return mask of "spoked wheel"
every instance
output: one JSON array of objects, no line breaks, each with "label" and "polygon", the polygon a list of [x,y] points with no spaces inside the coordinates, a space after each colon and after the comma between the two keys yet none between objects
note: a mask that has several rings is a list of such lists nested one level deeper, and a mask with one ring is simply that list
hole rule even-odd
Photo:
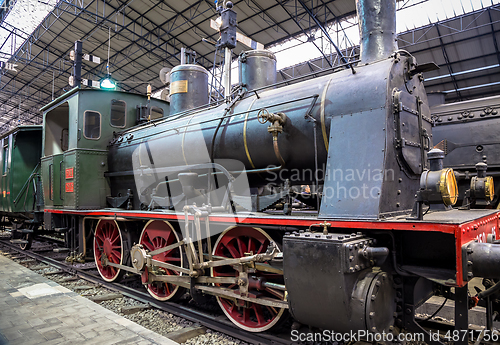
[{"label": "spoked wheel", "polygon": [[[239,300],[235,303],[233,300],[217,297],[218,302],[227,317],[236,325],[241,328],[251,332],[260,332],[279,327],[288,315],[285,308],[277,308]],[[213,254],[217,256],[229,258],[239,258],[245,256],[245,253],[250,253],[257,254],[266,252],[268,246],[272,240],[268,234],[262,230],[257,228],[243,227],[231,227],[224,231],[219,237],[214,247]],[[258,271],[249,275],[250,284],[249,285],[249,294],[262,298],[269,298],[281,301],[286,300],[286,292],[266,287],[263,287],[260,283],[264,281],[279,284],[284,284],[284,277],[280,274]],[[217,277],[239,277],[239,272],[232,267],[223,266],[212,268],[212,276]],[[218,284],[221,286],[238,291],[240,286],[234,284]]]},{"label": "spoked wheel", "polygon": [[100,219],[95,229],[94,244],[94,256],[97,268],[101,276],[105,281],[110,282],[114,281],[121,277],[124,273],[118,268],[110,266],[103,266],[101,259],[104,252],[111,263],[122,264],[124,255],[122,234],[116,220]]},{"label": "spoked wheel", "polygon": [[[153,251],[179,242],[178,235],[170,223],[163,221],[155,220],[151,220],[145,226],[141,234],[139,243],[143,245],[146,250]],[[164,282],[154,282],[147,285],[148,292],[156,299],[162,301],[171,300],[175,300],[181,297],[184,293],[185,289],[177,285]],[[182,250],[181,246],[153,256],[152,259],[182,267],[183,263]],[[179,275],[179,272],[160,267],[156,268],[161,274],[170,275]]]}]

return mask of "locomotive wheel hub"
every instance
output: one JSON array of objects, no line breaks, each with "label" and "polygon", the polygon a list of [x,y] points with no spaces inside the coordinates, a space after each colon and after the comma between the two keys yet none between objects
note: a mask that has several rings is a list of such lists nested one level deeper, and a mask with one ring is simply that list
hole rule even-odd
[{"label": "locomotive wheel hub", "polygon": [[142,247],[141,245],[137,245],[133,246],[130,252],[133,267],[138,270],[142,270],[146,264],[146,256],[147,256],[146,252]]},{"label": "locomotive wheel hub", "polygon": [[108,238],[106,238],[103,244],[104,253],[109,257],[111,255],[113,244],[112,244],[110,239]]}]

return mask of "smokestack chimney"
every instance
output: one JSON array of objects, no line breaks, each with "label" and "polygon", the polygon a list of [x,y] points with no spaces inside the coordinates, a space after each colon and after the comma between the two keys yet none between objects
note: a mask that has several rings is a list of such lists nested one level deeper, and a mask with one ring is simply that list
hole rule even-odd
[{"label": "smokestack chimney", "polygon": [[379,60],[387,58],[398,49],[396,38],[396,0],[356,0],[360,34],[360,46],[361,64],[370,63]]}]

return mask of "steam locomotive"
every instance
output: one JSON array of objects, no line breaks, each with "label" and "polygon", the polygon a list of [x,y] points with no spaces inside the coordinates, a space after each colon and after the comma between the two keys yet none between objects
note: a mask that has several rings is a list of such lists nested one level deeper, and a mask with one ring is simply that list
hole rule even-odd
[{"label": "steam locomotive", "polygon": [[[498,284],[470,300],[466,284],[475,277],[499,279],[498,211],[475,203],[466,209],[453,208],[459,195],[454,170],[443,166],[444,152],[433,148],[433,123],[423,83],[423,72],[433,69],[434,64],[420,64],[408,53],[397,49],[395,37],[395,0],[357,0],[361,39],[361,61],[355,66],[348,62],[332,74],[286,86],[276,83],[276,58],[268,51],[249,51],[240,56],[240,84],[222,104],[208,103],[208,73],[200,65],[181,64],[170,71],[170,103],[124,92],[76,88],[43,107],[42,156],[24,169],[33,171],[25,188],[13,183],[15,158],[9,147],[19,147],[25,127],[4,136],[2,160],[5,174],[0,179],[4,199],[3,214],[20,224],[14,230],[24,246],[35,231],[63,232],[76,260],[94,259],[102,279],[116,282],[125,274],[138,274],[151,295],[161,301],[174,301],[189,291],[194,301],[202,301],[209,295],[215,296],[222,310],[236,326],[255,333],[279,327],[290,315],[301,324],[342,333],[357,329],[376,333],[404,331],[425,333],[427,343],[436,343],[415,320],[415,309],[433,295],[440,294],[456,300],[456,329],[463,330],[468,328],[467,312],[470,302],[489,297],[498,288]],[[495,194],[493,184],[485,172],[476,176],[478,187],[468,198],[483,201]],[[231,43],[234,10],[229,5],[221,10],[221,39]],[[18,209],[20,199],[25,198],[28,212]],[[43,205],[35,197],[43,193]]]}]

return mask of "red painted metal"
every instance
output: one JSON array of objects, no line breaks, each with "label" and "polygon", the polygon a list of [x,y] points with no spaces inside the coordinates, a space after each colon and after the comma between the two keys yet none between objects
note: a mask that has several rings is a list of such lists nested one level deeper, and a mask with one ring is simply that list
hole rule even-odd
[{"label": "red painted metal", "polygon": [[476,240],[479,242],[486,242],[488,234],[492,234],[495,238],[499,238],[498,229],[500,213],[497,213],[466,223],[458,225],[458,228],[455,233],[456,247],[456,266],[457,286],[464,286],[467,282],[463,280],[462,257],[462,246],[472,241]]},{"label": "red painted metal", "polygon": [[70,168],[66,168],[65,171],[65,177],[66,179],[70,179],[74,178],[74,168],[72,167]]},{"label": "red painted metal", "polygon": [[65,187],[65,192],[74,192],[74,183],[72,182],[66,182]]},{"label": "red painted metal", "polygon": [[[335,228],[356,229],[391,230],[434,231],[452,234],[456,232],[458,225],[452,224],[399,221],[359,221],[341,220],[337,221],[329,220],[330,225]],[[210,222],[249,225],[270,225],[300,227],[308,227],[321,221],[316,218],[268,216],[264,217],[250,217],[240,218],[229,215],[225,216],[217,215],[210,215]],[[116,217],[146,219],[177,220],[184,221],[184,214],[178,213],[143,212],[131,211],[108,211],[96,210],[98,211],[81,210],[45,209],[45,212],[57,214],[70,214],[94,217]],[[193,220],[194,216],[189,216],[189,220]]]}]

